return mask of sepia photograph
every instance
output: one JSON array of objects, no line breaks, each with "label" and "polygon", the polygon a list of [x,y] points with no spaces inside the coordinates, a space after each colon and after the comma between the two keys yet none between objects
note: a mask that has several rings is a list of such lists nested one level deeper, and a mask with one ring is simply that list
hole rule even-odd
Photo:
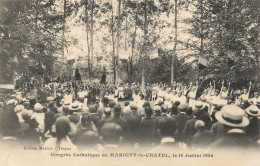
[{"label": "sepia photograph", "polygon": [[260,13],[260,0],[255,0],[0,0],[0,166],[7,166],[118,166],[228,166],[260,166]]}]

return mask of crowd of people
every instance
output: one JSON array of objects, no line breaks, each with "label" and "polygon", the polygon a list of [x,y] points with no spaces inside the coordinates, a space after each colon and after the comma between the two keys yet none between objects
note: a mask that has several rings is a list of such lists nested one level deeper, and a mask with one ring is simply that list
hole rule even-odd
[{"label": "crowd of people", "polygon": [[198,82],[187,85],[180,83],[175,83],[174,85],[156,84],[147,84],[145,88],[137,84],[122,84],[117,87],[113,85],[109,85],[91,84],[85,85],[81,82],[73,85],[69,83],[61,84],[55,83],[47,84],[35,93],[27,93],[18,89],[11,93],[5,95],[1,97],[0,126],[1,146],[8,146],[18,145],[27,146],[37,146],[49,148],[69,148],[78,151],[110,151],[121,150],[125,148],[135,150],[149,150],[200,149],[227,149],[231,148],[246,149],[259,149],[260,143],[260,100],[259,93],[255,92],[251,96],[251,82],[248,89],[238,90],[230,90],[230,83],[226,88],[224,81],[220,90],[215,87],[215,82],[204,89],[203,93],[199,97],[197,92],[199,86]]}]

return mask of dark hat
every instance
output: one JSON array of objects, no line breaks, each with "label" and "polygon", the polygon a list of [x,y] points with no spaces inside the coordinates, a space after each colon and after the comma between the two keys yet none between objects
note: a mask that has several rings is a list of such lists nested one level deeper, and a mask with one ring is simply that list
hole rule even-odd
[{"label": "dark hat", "polygon": [[186,104],[182,104],[178,106],[178,109],[180,112],[184,112],[188,109],[188,105]]},{"label": "dark hat", "polygon": [[109,103],[109,101],[107,97],[103,97],[102,102],[102,103],[107,104]]},{"label": "dark hat", "polygon": [[152,111],[151,107],[148,106],[144,108],[145,114],[148,115],[152,115]]},{"label": "dark hat", "polygon": [[12,110],[8,110],[0,113],[0,131],[3,136],[12,136],[21,132],[25,130],[29,127],[28,124],[24,123],[19,123],[18,117],[16,113]]},{"label": "dark hat", "polygon": [[92,113],[96,113],[97,111],[95,106],[94,105],[90,105],[89,108],[89,112]]},{"label": "dark hat", "polygon": [[145,103],[141,106],[144,107],[148,107],[146,106],[150,107],[150,103],[148,101],[144,102]]},{"label": "dark hat", "polygon": [[120,113],[121,111],[122,110],[120,105],[118,104],[117,103],[114,107],[114,112],[116,113]]},{"label": "dark hat", "polygon": [[109,107],[112,108],[116,105],[116,102],[114,101],[110,101],[109,103]]},{"label": "dark hat", "polygon": [[160,100],[159,100],[157,105],[161,106],[162,105],[164,104],[164,101]]}]

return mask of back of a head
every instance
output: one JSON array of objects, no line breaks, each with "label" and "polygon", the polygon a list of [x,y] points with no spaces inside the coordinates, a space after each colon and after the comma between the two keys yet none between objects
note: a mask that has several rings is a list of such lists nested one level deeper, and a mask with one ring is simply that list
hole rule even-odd
[{"label": "back of a head", "polygon": [[122,110],[120,105],[118,104],[114,106],[114,114],[115,116],[119,116],[120,115]]},{"label": "back of a head", "polygon": [[167,113],[168,109],[168,106],[164,104],[161,106],[161,112],[163,113]]},{"label": "back of a head", "polygon": [[0,131],[3,136],[12,136],[13,132],[14,131],[18,129],[20,125],[19,126],[19,122],[17,114],[12,110],[5,110],[1,112],[0,113]]},{"label": "back of a head", "polygon": [[175,132],[177,128],[177,124],[174,123],[174,121],[164,120],[166,119],[160,119],[158,123],[159,123],[159,127],[158,125],[160,134],[163,137],[173,137]]},{"label": "back of a head", "polygon": [[98,144],[99,142],[99,136],[97,132],[92,131],[88,131],[86,132],[81,136],[80,140],[79,145],[84,147],[85,146],[89,146],[87,147],[91,146],[94,146]]},{"label": "back of a head", "polygon": [[62,117],[58,117],[55,122],[55,123],[57,138],[60,139],[64,137],[70,132],[71,128],[69,118],[65,116],[60,116]]},{"label": "back of a head", "polygon": [[92,113],[97,113],[97,110],[95,105],[90,105],[89,108],[89,112]]},{"label": "back of a head", "polygon": [[153,113],[152,109],[150,108],[152,107],[146,106],[144,110],[145,112],[146,117],[147,116],[151,116]]},{"label": "back of a head", "polygon": [[118,125],[114,123],[106,123],[102,126],[101,131],[102,138],[105,143],[118,144],[123,133],[122,132],[122,128]]},{"label": "back of a head", "polygon": [[111,108],[105,108],[104,113],[106,116],[111,116]]},{"label": "back of a head", "polygon": [[104,105],[105,106],[107,106],[109,102],[108,98],[107,97],[103,97],[102,102]]},{"label": "back of a head", "polygon": [[112,101],[110,101],[109,104],[109,106],[111,109],[115,107],[114,106],[116,105],[116,102]]},{"label": "back of a head", "polygon": [[179,100],[178,102],[177,100],[174,104],[178,107],[180,104]]},{"label": "back of a head", "polygon": [[195,123],[195,129],[199,130],[203,130],[205,128],[205,124],[204,121],[200,120],[197,120]]},{"label": "back of a head", "polygon": [[146,108],[144,107],[150,107],[150,104],[147,100],[146,103],[145,101],[142,107]]},{"label": "back of a head", "polygon": [[84,114],[81,118],[81,122],[83,126],[85,124],[91,122],[91,120],[88,114]]},{"label": "back of a head", "polygon": [[128,106],[130,104],[127,100],[124,104],[124,106]]}]

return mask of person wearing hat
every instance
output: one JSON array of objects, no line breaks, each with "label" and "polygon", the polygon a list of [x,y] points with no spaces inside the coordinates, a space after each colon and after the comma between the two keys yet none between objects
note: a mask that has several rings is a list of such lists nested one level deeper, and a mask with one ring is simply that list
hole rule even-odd
[{"label": "person wearing hat", "polygon": [[24,120],[24,123],[28,124],[29,127],[24,131],[24,133],[21,138],[23,144],[31,146],[32,145],[40,145],[40,135],[37,131],[36,128],[38,128],[39,124],[36,120],[35,118],[32,118],[33,114],[33,112],[32,110],[28,110],[24,109],[21,111],[21,115]]},{"label": "person wearing hat", "polygon": [[81,108],[80,103],[78,102],[73,102],[75,103],[71,103],[69,107],[69,117],[68,115],[69,120],[75,124],[77,124],[79,122],[80,118],[79,112]]},{"label": "person wearing hat", "polygon": [[253,148],[257,146],[256,142],[255,142],[250,138],[248,137],[243,129],[245,127],[249,125],[249,120],[245,115],[245,114],[244,110],[237,106],[233,105],[227,105],[222,107],[221,111],[217,112],[215,116],[218,121],[224,125],[224,128],[228,129],[227,130],[227,135],[221,139],[220,139],[216,141],[212,144],[212,148],[239,148]]},{"label": "person wearing hat", "polygon": [[260,119],[257,117],[260,115],[260,111],[258,107],[254,105],[249,106],[246,110],[245,110],[250,122],[248,126],[245,127],[246,134],[251,138],[254,140],[258,140],[260,137]]},{"label": "person wearing hat", "polygon": [[213,113],[209,116],[212,118],[212,125],[210,131],[213,135],[214,140],[217,140],[223,137],[227,134],[227,130],[228,129],[224,128],[224,125],[218,121],[217,120],[215,116],[216,113],[221,110],[222,106],[216,106],[212,112]]},{"label": "person wearing hat", "polygon": [[192,144],[193,148],[197,149],[198,148],[207,148],[213,140],[213,134],[209,131],[205,130],[205,122],[201,120],[197,120],[195,123],[195,128],[197,131],[197,132],[193,137]]},{"label": "person wearing hat", "polygon": [[21,112],[24,108],[24,106],[19,104],[17,105],[16,105],[15,109],[14,109],[18,117],[19,121],[20,122],[24,122],[24,121],[21,115]]},{"label": "person wearing hat", "polygon": [[39,123],[38,128],[37,127],[38,132],[43,133],[44,133],[45,129],[45,122],[44,124],[45,118],[45,114],[43,112],[43,107],[40,103],[36,103],[34,106],[34,112],[31,118],[34,119]]}]

